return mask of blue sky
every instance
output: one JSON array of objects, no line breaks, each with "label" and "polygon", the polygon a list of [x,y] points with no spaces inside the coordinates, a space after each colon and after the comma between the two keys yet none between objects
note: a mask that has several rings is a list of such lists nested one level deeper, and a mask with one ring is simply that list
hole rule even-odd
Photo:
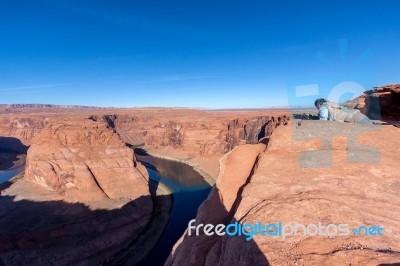
[{"label": "blue sky", "polygon": [[[54,0],[17,1],[0,2],[0,103],[42,103],[121,107],[144,106],[169,106],[223,108],[253,108],[275,106],[312,104],[312,99],[318,96],[326,97],[334,86],[342,82],[355,82],[367,90],[374,86],[400,82],[400,21],[398,17],[399,1],[173,1],[92,1]],[[316,83],[319,87],[319,94],[311,97],[298,97],[295,87]],[[340,99],[352,98],[350,94]]]}]

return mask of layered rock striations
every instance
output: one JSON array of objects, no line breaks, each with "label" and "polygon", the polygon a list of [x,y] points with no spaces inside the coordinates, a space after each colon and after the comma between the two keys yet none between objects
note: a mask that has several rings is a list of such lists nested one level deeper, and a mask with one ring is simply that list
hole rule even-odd
[{"label": "layered rock striations", "polygon": [[[92,115],[76,110],[64,114],[39,112],[31,114],[23,111],[33,106],[19,107],[21,114],[1,114],[0,141],[4,147],[24,147],[24,153],[28,147],[25,177],[2,185],[0,211],[1,220],[0,225],[0,262],[9,265],[16,265],[29,263],[33,265],[86,263],[93,264],[108,260],[124,261],[123,257],[112,258],[117,254],[138,254],[142,256],[151,249],[136,241],[146,239],[147,226],[152,221],[152,215],[157,214],[150,196],[144,168],[136,161],[132,150],[125,145],[142,146],[162,157],[171,157],[189,163],[201,172],[212,183],[219,170],[218,158],[223,154],[241,144],[254,143],[270,134],[276,126],[286,120],[280,112],[265,116],[263,112],[210,112],[198,110],[169,110],[165,109],[145,110],[120,110],[116,115],[109,115],[103,110],[94,110]],[[133,247],[144,252],[132,252]],[[168,199],[157,199],[162,202]]]},{"label": "layered rock striations", "polygon": [[[196,223],[275,223],[347,223],[352,226],[381,225],[384,229],[384,236],[374,237],[349,235],[345,237],[309,236],[290,236],[284,241],[277,237],[256,236],[248,242],[243,236],[233,237],[206,236],[190,237],[185,234],[177,244],[166,265],[234,265],[329,264],[374,264],[399,262],[398,229],[400,213],[397,194],[400,174],[396,163],[400,160],[398,134],[398,128],[388,126],[378,127],[318,121],[291,121],[285,111],[212,111],[181,109],[152,108],[117,110],[78,109],[62,114],[28,113],[0,115],[0,145],[29,147],[25,177],[11,184],[2,185],[0,204],[0,264],[65,265],[80,263],[94,264],[122,260],[112,257],[142,243],[131,243],[147,237],[145,233],[155,211],[146,180],[143,176],[145,169],[136,161],[131,148],[140,147],[161,158],[171,158],[188,163],[213,178],[218,177],[210,195],[197,212]],[[380,91],[381,95],[394,95],[390,87],[390,94]]]},{"label": "layered rock striations", "polygon": [[[241,200],[241,194],[249,179],[254,170],[254,166],[258,158],[259,154],[265,150],[266,145],[261,143],[256,145],[242,145],[237,147],[221,158],[221,170],[215,185],[207,199],[202,204],[199,208],[193,225],[197,226],[201,224],[211,224],[215,225],[220,224],[227,224],[234,220],[234,215]],[[231,257],[223,257],[217,258],[219,254],[212,251],[215,249],[221,250],[221,238],[215,234],[211,236],[203,234],[195,235],[195,230],[192,230],[190,237],[187,230],[177,243],[165,265],[237,265],[240,261],[239,257],[245,252],[249,254],[248,258],[239,265],[267,265],[267,261],[256,245],[252,242],[242,246],[238,249],[231,252]]]},{"label": "layered rock striations", "polygon": [[78,263],[95,264],[105,261],[137,239],[145,229],[151,218],[153,206],[146,179],[135,166],[136,162],[132,150],[105,124],[82,119],[65,120],[47,123],[33,139],[27,155],[25,177],[10,184],[3,184],[0,201],[0,261],[7,265],[69,265]]},{"label": "layered rock striations", "polygon": [[134,114],[96,115],[90,118],[95,121],[104,121],[119,134],[124,141],[134,147],[140,146],[152,151],[156,155],[167,158],[169,154],[174,154],[174,157],[194,166],[198,165],[210,176],[214,178],[218,175],[219,167],[218,161],[219,157],[239,145],[246,144],[254,144],[269,137],[276,126],[282,124],[286,124],[290,117],[283,112],[268,112],[268,115],[261,111],[244,112],[234,111],[230,112],[214,111],[186,110],[184,116],[180,110],[163,112],[147,115]]},{"label": "layered rock striations", "polygon": [[[203,231],[200,236],[188,236],[188,231],[184,234],[167,261],[167,265],[312,265],[375,265],[400,262],[400,207],[400,202],[397,196],[400,182],[400,171],[398,167],[400,140],[391,138],[399,133],[400,129],[391,126],[377,127],[354,125],[320,121],[304,121],[301,125],[294,123],[290,126],[276,128],[265,152],[261,152],[257,160],[249,151],[240,151],[241,146],[235,149],[222,164],[225,170],[219,176],[216,184],[208,198],[197,211],[196,223],[226,224],[238,221],[243,224],[271,223],[294,224],[348,224],[350,230],[364,226],[382,226],[383,236],[365,235],[365,230],[358,236],[351,232],[346,236],[303,235],[301,229],[298,235],[287,236],[285,240],[279,237],[255,235],[251,240],[247,241],[245,236],[206,236]],[[246,182],[241,181],[246,174],[240,175],[240,163],[229,163],[236,157],[246,165],[251,161],[255,166]],[[237,194],[233,210],[227,203],[226,190],[230,196]],[[244,184],[238,190],[237,182]]]},{"label": "layered rock striations", "polygon": [[395,84],[391,85],[383,86],[379,87],[375,87],[371,90],[365,91],[364,94],[352,100],[345,103],[345,105],[351,108],[355,108],[359,109],[363,113],[374,119],[393,120],[400,121],[400,84]]},{"label": "layered rock striations", "polygon": [[133,146],[145,145],[151,148],[157,149],[161,149],[165,147],[170,147],[177,150],[190,151],[198,155],[209,157],[224,154],[238,145],[249,143],[253,144],[258,143],[261,138],[269,136],[277,125],[285,123],[286,124],[290,117],[281,112],[274,115],[264,115],[252,116],[252,112],[243,114],[239,112],[234,112],[227,114],[220,112],[202,112],[198,111],[193,116],[181,117],[179,113],[169,116],[154,116],[144,117],[135,115],[121,114],[98,116],[92,116],[91,119],[105,121],[120,134],[125,141]]},{"label": "layered rock striations", "polygon": [[[49,118],[45,116],[37,116],[23,115],[21,116],[7,115],[0,116],[0,141],[1,147],[18,151],[21,151],[20,144],[27,146],[31,145],[34,137],[48,124]],[[11,138],[15,138],[14,140]]]},{"label": "layered rock striations", "polygon": [[28,152],[25,178],[41,185],[49,189],[63,193],[68,200],[82,202],[90,200],[101,200],[105,198],[115,199],[123,197],[137,198],[145,189],[146,183],[143,176],[134,166],[134,158],[133,151],[125,146],[122,140],[104,124],[84,120],[84,125],[72,121],[65,123],[51,123],[36,136]]}]

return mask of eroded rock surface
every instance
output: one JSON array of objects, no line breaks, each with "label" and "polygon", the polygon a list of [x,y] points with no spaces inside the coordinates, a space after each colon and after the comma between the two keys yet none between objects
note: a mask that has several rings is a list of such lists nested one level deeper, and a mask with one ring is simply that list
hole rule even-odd
[{"label": "eroded rock surface", "polygon": [[[219,175],[214,189],[198,211],[197,221],[215,223],[227,223],[237,221],[243,223],[272,222],[295,223],[347,223],[354,226],[379,224],[386,229],[384,237],[316,237],[292,236],[283,241],[278,238],[257,236],[249,242],[243,237],[183,237],[169,258],[168,265],[224,265],[338,264],[374,264],[399,262],[399,201],[397,195],[400,181],[398,168],[399,154],[398,128],[386,126],[367,131],[367,126],[318,121],[295,122],[292,127],[284,126],[289,120],[284,112],[175,110],[159,108],[115,110],[77,109],[70,113],[52,114],[21,112],[0,115],[0,136],[7,145],[29,145],[26,177],[2,189],[0,203],[0,262],[12,265],[22,264],[41,265],[51,264],[100,263],[110,258],[144,230],[153,212],[146,181],[139,171],[131,149],[125,147],[125,142],[133,146],[141,146],[161,157],[170,157],[199,166],[213,177],[217,176],[220,169],[218,159],[224,154]],[[269,144],[265,152],[265,144],[256,144],[263,139]],[[374,147],[354,145],[357,141]],[[8,137],[22,141],[13,144]]]},{"label": "eroded rock surface", "polygon": [[[155,117],[151,119],[125,115],[104,116],[104,120],[108,121],[110,125],[115,127],[118,132],[122,132],[122,136],[126,136],[133,146],[143,144],[151,148],[158,149],[165,147],[171,147],[177,150],[187,151],[191,151],[196,155],[208,157],[221,156],[238,145],[247,143],[256,144],[262,138],[270,135],[275,127],[279,124],[285,123],[289,120],[289,116],[279,113],[275,115],[267,116],[253,116],[250,114],[243,114],[233,112],[229,114],[214,112],[197,112],[189,120],[179,116],[166,117],[163,119]],[[138,136],[142,136],[142,139],[129,139],[129,135]],[[240,118],[232,119],[235,115]]]},{"label": "eroded rock surface", "polygon": [[49,122],[34,138],[28,152],[27,157],[25,177],[11,184],[3,184],[0,199],[0,261],[7,265],[69,265],[79,263],[96,264],[111,259],[115,254],[135,240],[146,227],[152,215],[153,205],[146,179],[134,165],[135,160],[132,150],[105,124],[77,118],[70,120],[66,119],[61,122]]},{"label": "eroded rock surface", "polygon": [[[208,197],[199,208],[196,217],[196,222],[192,225],[207,224],[226,224],[233,220],[237,208],[241,200],[241,194],[251,175],[259,154],[265,150],[266,145],[261,143],[256,145],[242,145],[237,147],[221,159],[221,171],[214,187]],[[213,254],[213,248],[220,249],[220,237],[216,235],[210,236],[203,234],[196,236],[193,230],[190,237],[186,231],[184,235],[177,243],[172,253],[168,259],[165,265],[216,265],[220,264],[225,265],[237,265],[239,256],[243,255],[243,246],[236,252],[232,250],[231,257],[220,257],[218,253]],[[261,265],[266,265],[267,262],[263,254],[257,251],[258,247],[251,242],[246,247],[246,252],[253,254],[245,261],[246,265],[254,265],[255,263]]]},{"label": "eroded rock surface", "polygon": [[51,123],[36,136],[28,151],[26,171],[25,177],[49,189],[63,193],[68,200],[82,202],[93,200],[101,200],[105,198],[115,199],[123,197],[136,198],[144,193],[146,184],[144,177],[134,166],[134,160],[133,151],[125,146],[122,140],[104,124],[88,121],[78,121],[59,123]]},{"label": "eroded rock surface", "polygon": [[26,152],[27,148],[21,149],[22,145],[27,146],[31,145],[33,139],[45,126],[49,122],[49,118],[45,116],[32,116],[26,115],[18,116],[8,115],[0,116],[0,144],[2,148],[5,148],[23,152]]},{"label": "eroded rock surface", "polygon": [[[195,223],[232,223],[236,222],[254,224],[261,222],[265,225],[269,223],[277,223],[328,224],[349,224],[350,229],[361,226],[379,225],[384,228],[384,236],[357,236],[352,233],[347,236],[305,236],[301,234],[285,238],[258,235],[246,242],[246,236],[231,237],[227,236],[189,236],[185,234],[176,246],[169,259],[167,265],[304,265],[377,265],[383,263],[400,263],[400,202],[397,195],[400,188],[400,170],[398,166],[400,139],[391,137],[399,134],[400,129],[390,126],[378,127],[368,130],[362,125],[339,124],[335,122],[321,121],[303,121],[300,127],[296,122],[290,127],[278,127],[274,132],[267,148],[260,156],[253,172],[239,195],[238,204],[231,216],[222,196],[217,196],[225,190],[219,183],[231,184],[237,181],[236,171],[232,171],[230,176],[220,175],[216,186],[198,211]],[[318,155],[331,157],[330,166],[323,168],[312,163],[304,163],[308,160],[322,160],[313,151],[322,150]],[[349,152],[356,154],[361,159],[357,163],[349,162]],[[229,220],[213,219],[215,213],[223,213]],[[375,162],[369,162],[372,150],[379,151],[371,156],[380,155]],[[231,186],[228,195],[238,195],[237,187]],[[230,165],[225,161],[225,173],[230,167],[234,170],[238,163]],[[318,132],[320,138],[313,137],[314,132]],[[356,139],[350,137],[354,132]],[[366,145],[374,147],[370,150]],[[330,140],[325,137],[333,136]]]},{"label": "eroded rock surface", "polygon": [[290,118],[288,114],[282,111],[250,111],[246,112],[240,111],[215,111],[162,109],[150,112],[145,115],[140,112],[99,116],[94,114],[91,119],[95,121],[105,121],[118,133],[125,142],[133,146],[143,146],[147,149],[155,150],[158,156],[165,157],[171,154],[176,158],[192,165],[199,165],[206,173],[214,178],[218,175],[219,166],[218,161],[222,155],[239,145],[257,143],[262,139],[270,136],[274,128],[278,125],[287,123]]},{"label": "eroded rock surface", "polygon": [[[113,258],[114,254],[123,255],[129,248],[135,247],[136,252],[129,250],[128,254],[135,254],[140,251],[140,257],[151,248],[143,245],[157,242],[146,238],[147,226],[155,213],[147,182],[142,174],[146,170],[134,159],[133,151],[124,144],[143,145],[161,157],[171,156],[180,161],[184,161],[207,172],[212,183],[219,170],[218,157],[240,144],[255,143],[261,138],[268,137],[276,125],[284,122],[281,111],[266,116],[264,111],[240,112],[209,112],[198,110],[161,109],[147,110],[118,110],[117,115],[108,115],[116,110],[69,108],[49,106],[27,106],[5,106],[6,114],[1,114],[0,143],[13,147],[21,146],[28,149],[25,177],[15,182],[2,185],[0,204],[0,264],[13,265],[27,264],[34,265],[68,265],[78,263],[94,264],[106,261],[124,261],[121,257]],[[144,238],[148,239],[143,243],[136,242]],[[60,108],[66,112],[60,115]],[[226,194],[227,202],[231,200]],[[45,112],[55,109],[50,113]]]},{"label": "eroded rock surface", "polygon": [[361,112],[367,115],[372,118],[376,119],[391,120],[400,121],[400,84],[394,84],[390,85],[378,87],[374,87],[374,89],[364,92],[364,94],[352,100],[345,103],[346,106],[353,108],[360,109]]}]

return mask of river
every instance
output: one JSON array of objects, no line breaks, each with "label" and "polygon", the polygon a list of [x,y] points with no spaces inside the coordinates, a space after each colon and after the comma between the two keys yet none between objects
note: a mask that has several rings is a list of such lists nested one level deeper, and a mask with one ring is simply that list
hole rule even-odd
[{"label": "river", "polygon": [[26,156],[25,154],[20,154],[14,151],[8,150],[0,149],[0,184],[7,182],[8,180],[17,175],[23,171],[24,171]]},{"label": "river", "polygon": [[184,163],[151,157],[151,160],[144,160],[148,167],[147,168],[151,180],[162,183],[172,191],[173,199],[173,205],[170,214],[170,218],[167,226],[161,238],[156,246],[144,260],[139,265],[163,265],[170,253],[174,245],[186,230],[188,222],[196,217],[197,210],[200,205],[207,197],[211,189],[211,185],[207,183],[201,175],[190,166]]},{"label": "river", "polygon": [[[175,161],[157,158],[150,156],[138,156],[141,161],[146,164],[150,179],[156,183],[160,183],[167,187],[172,192],[173,200],[173,204],[171,209],[168,223],[160,239],[155,247],[145,258],[139,265],[163,265],[170,253],[174,245],[186,230],[189,221],[196,217],[197,210],[200,205],[207,197],[211,189],[211,185],[206,182],[202,176],[189,165]],[[24,171],[26,154],[19,154],[15,152],[6,150],[0,150],[0,184],[7,182],[9,179]],[[129,259],[126,264],[129,265]]]}]

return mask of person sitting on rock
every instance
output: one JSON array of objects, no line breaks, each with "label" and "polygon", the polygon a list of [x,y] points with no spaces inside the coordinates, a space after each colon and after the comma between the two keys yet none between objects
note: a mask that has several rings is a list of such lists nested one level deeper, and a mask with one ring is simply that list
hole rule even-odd
[{"label": "person sitting on rock", "polygon": [[351,109],[333,102],[330,102],[322,98],[318,98],[320,99],[315,100],[315,106],[319,111],[319,119],[322,120],[338,121],[343,122],[347,122],[365,124],[374,124],[368,117],[363,114],[357,109]]}]

